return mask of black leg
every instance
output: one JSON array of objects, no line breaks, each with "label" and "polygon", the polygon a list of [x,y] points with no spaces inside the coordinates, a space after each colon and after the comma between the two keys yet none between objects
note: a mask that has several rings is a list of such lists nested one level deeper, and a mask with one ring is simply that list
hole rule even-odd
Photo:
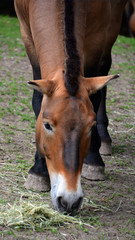
[{"label": "black leg", "polygon": [[33,93],[32,101],[32,105],[36,118],[37,119],[40,112],[42,100],[43,96],[42,93],[41,93],[36,90],[34,90]]},{"label": "black leg", "polygon": [[[29,170],[29,173],[34,174],[41,176],[49,176],[48,173],[47,167],[46,165],[46,161],[44,157],[43,159],[37,151],[36,150],[35,159],[35,163],[33,167]],[[32,103],[33,108],[36,118],[37,119],[40,112],[42,100],[43,96],[42,93],[38,92],[39,91],[34,90],[33,94]],[[33,67],[33,74],[34,80],[42,79],[41,78],[41,74],[40,67]]]},{"label": "black leg", "polygon": [[[105,170],[105,165],[99,152],[99,150],[101,145],[101,141],[97,130],[97,126],[95,126],[92,132],[90,148],[87,156],[85,160],[84,161],[85,164],[83,165],[82,176],[88,179],[93,180],[103,180],[105,179],[104,168]],[[100,103],[101,95],[101,91],[98,92],[90,97],[91,100],[93,104],[95,113],[97,113],[98,107]]]},{"label": "black leg", "polygon": [[94,127],[92,131],[91,143],[89,151],[87,156],[85,160],[84,159],[84,163],[94,166],[101,166],[105,167],[105,165],[100,155],[99,151],[101,144],[100,138],[97,130],[97,127]]},{"label": "black leg", "polygon": [[[101,144],[101,142],[100,137],[98,133],[97,126],[95,126],[92,132],[91,142],[89,151],[87,156],[85,160],[84,161],[85,164],[84,164],[82,172],[82,176],[91,180],[103,180],[105,177],[104,171],[105,165],[100,155],[99,151]],[[97,93],[90,96],[90,99],[92,103],[94,108],[94,112],[97,114],[101,99],[101,91],[98,91]],[[92,76],[96,76],[96,69],[89,69],[88,67],[86,68],[85,69],[85,76],[88,77]]]},{"label": "black leg", "polygon": [[[40,112],[42,100],[43,96],[41,92],[39,92],[36,90],[34,90],[33,95],[32,101],[32,105],[36,118],[37,119]],[[33,76],[34,80],[42,79],[41,78],[41,73],[39,65],[38,67],[33,67]]]},{"label": "black leg", "polygon": [[[99,149],[101,145],[101,141],[97,130],[97,126],[95,126],[92,131],[91,143],[87,158],[85,159],[84,163],[94,166],[102,166],[104,167],[105,165],[100,155],[99,150]],[[101,98],[101,91],[98,91],[98,92],[90,97],[90,99],[93,105],[95,113],[97,113]]]},{"label": "black leg", "polygon": [[[50,189],[49,175],[48,172],[45,158],[42,158],[38,152],[36,150],[35,157],[35,162],[34,164],[29,171],[28,176],[24,185],[28,189],[32,188],[39,191],[49,191]],[[43,97],[41,93],[35,90],[34,90],[33,94],[32,103],[33,108],[36,118],[37,119],[40,112],[42,100]],[[33,72],[34,80],[36,80],[41,79],[41,75],[40,68],[38,67],[34,68],[33,66]]]},{"label": "black leg", "polygon": [[37,151],[36,150],[35,159],[35,163],[33,167],[29,170],[29,173],[34,174],[41,176],[46,176],[50,177],[49,176],[47,168],[45,159],[41,157]]},{"label": "black leg", "polygon": [[[101,144],[100,153],[104,155],[111,155],[112,151],[112,147],[111,145],[112,141],[107,129],[109,121],[106,113],[106,101],[107,87],[105,86],[101,91],[101,100],[99,106],[99,108],[97,112],[97,127],[99,135],[101,139]],[[108,55],[102,59],[98,72],[98,75],[101,76],[106,76],[108,73],[110,69],[112,61],[111,56],[111,54]]]},{"label": "black leg", "polygon": [[112,142],[112,141],[109,134],[107,130],[108,124],[109,123],[108,118],[106,112],[106,97],[107,87],[105,86],[101,91],[101,100],[97,114],[97,126],[99,135],[101,139],[101,141],[103,141]]}]

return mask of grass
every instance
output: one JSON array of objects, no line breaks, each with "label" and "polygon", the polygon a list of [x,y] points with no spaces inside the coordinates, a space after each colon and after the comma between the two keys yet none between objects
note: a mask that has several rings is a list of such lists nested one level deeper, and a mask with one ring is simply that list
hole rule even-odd
[{"label": "grass", "polygon": [[130,55],[129,57],[128,54],[128,52],[132,51],[130,52],[135,52],[135,47],[134,42],[135,42],[134,38],[130,38],[122,36],[119,36],[114,46],[113,47],[112,53],[116,55],[123,55],[121,56],[125,55],[128,56],[128,60],[130,59]]},{"label": "grass", "polygon": [[[1,59],[2,57],[2,53],[4,53],[6,51],[8,53],[8,57],[18,56],[22,57],[26,56],[26,53],[24,49],[24,46],[21,40],[20,29],[18,20],[16,18],[12,18],[8,16],[0,16],[0,27],[1,31],[0,38],[0,45],[3,45],[3,48],[1,48]],[[6,28],[6,32],[5,30]]]}]

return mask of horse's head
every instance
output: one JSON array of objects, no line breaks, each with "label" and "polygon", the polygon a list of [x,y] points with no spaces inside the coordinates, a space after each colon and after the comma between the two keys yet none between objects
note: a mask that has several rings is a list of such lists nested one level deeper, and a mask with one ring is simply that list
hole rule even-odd
[{"label": "horse's head", "polygon": [[80,181],[81,177],[81,172],[84,158],[87,156],[91,139],[91,134],[92,128],[96,123],[96,117],[88,95],[92,94],[103,87],[108,81],[116,77],[117,76],[107,76],[106,77],[86,78],[80,77],[79,88],[76,96],[71,96],[66,89],[63,80],[42,80],[30,81],[29,84],[39,91],[43,92],[43,99],[40,113],[37,121],[36,136],[36,141],[37,149],[41,156],[45,157],[51,182],[51,194],[53,203],[56,209],[61,211],[72,212],[78,209],[82,202],[83,195]]}]

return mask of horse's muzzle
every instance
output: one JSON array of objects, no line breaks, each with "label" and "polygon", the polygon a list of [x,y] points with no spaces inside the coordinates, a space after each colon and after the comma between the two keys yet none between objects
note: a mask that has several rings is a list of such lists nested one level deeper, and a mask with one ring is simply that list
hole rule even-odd
[{"label": "horse's muzzle", "polygon": [[59,174],[58,176],[56,173],[54,178],[53,176],[53,181],[51,178],[51,191],[52,201],[54,205],[56,210],[62,212],[73,214],[79,209],[82,203],[83,199],[83,195],[81,186],[80,181],[80,177],[78,177],[78,181],[77,184],[76,189],[71,189],[69,190],[67,186],[69,185],[63,176]]},{"label": "horse's muzzle", "polygon": [[80,207],[82,203],[83,199],[83,197],[79,197],[79,199],[77,200],[72,204],[64,199],[64,197],[58,197],[56,200],[58,204],[58,209],[62,212],[71,213],[69,214],[74,214]]}]

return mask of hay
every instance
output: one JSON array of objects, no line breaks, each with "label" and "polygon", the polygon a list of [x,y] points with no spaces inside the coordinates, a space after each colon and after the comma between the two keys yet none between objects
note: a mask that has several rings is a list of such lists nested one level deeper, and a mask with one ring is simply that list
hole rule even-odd
[{"label": "hay", "polygon": [[29,202],[24,201],[20,200],[22,201],[16,203],[12,206],[8,203],[7,207],[3,207],[3,208],[0,215],[0,225],[11,227],[20,228],[31,229],[35,230],[40,228],[45,229],[49,229],[53,226],[57,227],[64,224],[74,223],[75,224],[82,224],[82,222],[78,219],[77,218],[62,214],[50,208],[47,204],[41,205],[33,204]]}]

